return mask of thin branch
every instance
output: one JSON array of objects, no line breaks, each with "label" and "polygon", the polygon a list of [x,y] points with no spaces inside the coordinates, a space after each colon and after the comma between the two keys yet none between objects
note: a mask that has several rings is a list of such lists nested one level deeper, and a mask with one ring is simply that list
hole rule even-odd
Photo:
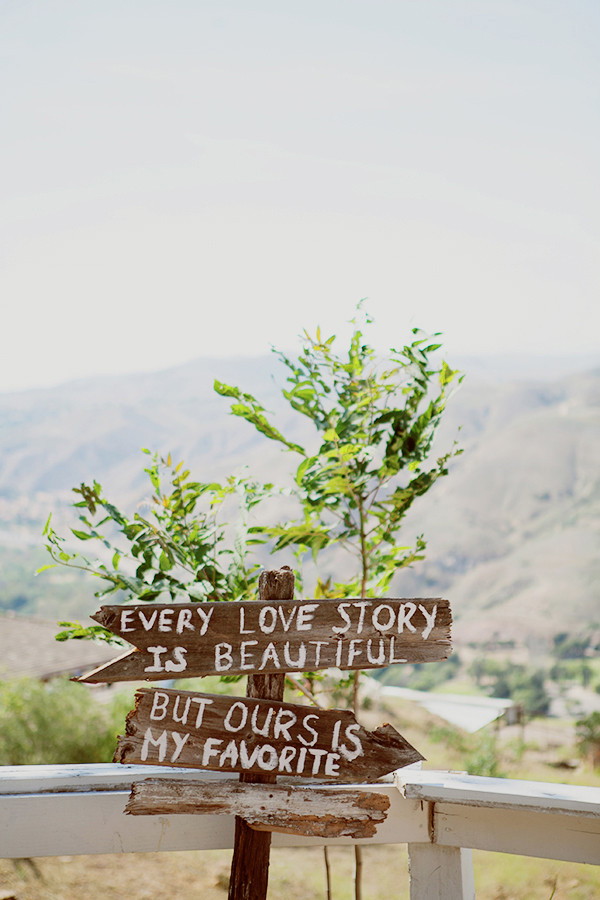
[{"label": "thin branch", "polygon": [[296,678],[296,677],[289,673],[286,673],[286,681],[293,685],[294,688],[296,689],[309,699],[316,707],[323,708],[322,704],[319,702],[313,693],[302,685]]}]

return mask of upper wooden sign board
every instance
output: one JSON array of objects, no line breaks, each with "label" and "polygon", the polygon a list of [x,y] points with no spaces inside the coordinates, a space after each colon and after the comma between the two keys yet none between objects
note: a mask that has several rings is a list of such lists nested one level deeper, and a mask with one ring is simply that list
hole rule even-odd
[{"label": "upper wooden sign board", "polygon": [[448,601],[441,599],[380,599],[249,601],[127,606],[121,605],[103,606],[92,618],[137,648],[79,678],[89,683],[144,680],[152,681],[209,675],[315,671],[335,667],[344,670],[380,668],[400,663],[420,663],[446,659],[451,652],[450,629],[452,617]]}]

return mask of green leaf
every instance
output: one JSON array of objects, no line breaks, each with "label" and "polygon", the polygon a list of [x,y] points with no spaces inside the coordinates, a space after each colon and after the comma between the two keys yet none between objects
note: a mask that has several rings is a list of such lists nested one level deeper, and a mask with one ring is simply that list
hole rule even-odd
[{"label": "green leaf", "polygon": [[71,532],[80,540],[84,541],[92,539],[95,535],[71,528]]}]

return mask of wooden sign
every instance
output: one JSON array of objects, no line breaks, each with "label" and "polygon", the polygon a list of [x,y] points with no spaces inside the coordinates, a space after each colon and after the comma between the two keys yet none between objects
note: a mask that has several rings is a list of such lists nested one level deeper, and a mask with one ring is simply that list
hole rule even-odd
[{"label": "wooden sign", "polygon": [[240,816],[256,830],[328,838],[340,837],[367,838],[374,836],[378,824],[385,820],[390,804],[389,797],[382,793],[353,790],[330,790],[282,785],[249,785],[236,782],[222,782],[202,784],[192,781],[156,779],[147,779],[142,782],[134,783],[125,812],[132,815],[215,814]]},{"label": "wooden sign", "polygon": [[104,606],[92,617],[113,633],[127,640],[137,648],[79,678],[89,683],[137,680],[156,680],[213,675],[314,671],[334,667],[344,670],[380,668],[401,663],[419,663],[446,659],[451,651],[450,633],[451,613],[448,601],[441,599],[322,600],[245,601],[158,605]]},{"label": "wooden sign", "polygon": [[119,738],[115,761],[126,763],[144,763],[266,775],[291,776],[341,782],[368,782],[424,757],[389,724],[370,732],[361,727],[350,710],[331,710],[273,701],[152,688],[136,692],[136,707],[128,714],[125,736]]}]

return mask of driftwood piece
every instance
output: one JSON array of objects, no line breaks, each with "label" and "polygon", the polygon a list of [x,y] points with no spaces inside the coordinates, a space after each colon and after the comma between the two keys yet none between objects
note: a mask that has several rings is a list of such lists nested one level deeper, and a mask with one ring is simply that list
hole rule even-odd
[{"label": "driftwood piece", "polygon": [[375,834],[377,825],[385,820],[390,801],[385,794],[356,790],[340,790],[282,785],[249,785],[236,782],[223,782],[203,784],[192,781],[156,779],[149,779],[133,784],[126,812],[133,815],[171,815],[175,814],[224,815],[239,815],[256,830],[328,838],[345,836],[353,838],[369,838]]},{"label": "driftwood piece", "polygon": [[143,688],[136,693],[136,707],[128,714],[125,735],[119,738],[115,761],[126,763],[142,763],[208,769],[223,772],[246,772],[300,777],[337,782],[371,782],[388,773],[422,759],[422,755],[388,723],[370,732],[361,727],[350,710],[329,710],[277,701],[152,688]]},{"label": "driftwood piece", "polygon": [[332,667],[348,670],[379,668],[400,663],[421,663],[446,659],[451,651],[450,630],[452,617],[449,602],[443,599],[399,599],[295,600],[272,597],[268,600],[216,603],[119,605],[102,607],[92,618],[137,648],[82,676],[79,680],[92,683],[139,680],[156,680],[209,675],[315,671]]}]

